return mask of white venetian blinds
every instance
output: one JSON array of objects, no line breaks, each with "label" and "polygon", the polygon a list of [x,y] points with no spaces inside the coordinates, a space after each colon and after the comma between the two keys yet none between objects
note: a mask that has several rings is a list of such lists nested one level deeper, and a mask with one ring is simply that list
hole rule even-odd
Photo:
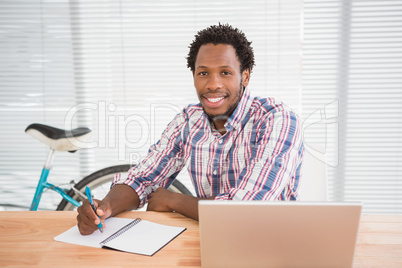
[{"label": "white venetian blinds", "polygon": [[311,147],[327,156],[329,181],[329,195],[331,200],[363,200],[365,212],[376,213],[402,213],[402,207],[402,1],[345,0],[341,1],[332,0],[316,1],[304,0],[303,88],[303,118],[307,118],[318,110],[322,113],[321,118],[309,133],[311,139],[306,141]]},{"label": "white venetian blinds", "polygon": [[[0,137],[0,203],[25,207],[29,207],[46,156],[47,148],[24,133],[25,128],[31,123],[43,123],[62,128],[66,112],[79,101],[79,93],[75,90],[73,46],[71,39],[71,20],[68,2],[58,1],[49,2],[41,1],[0,1],[0,122],[1,126]],[[56,156],[54,177],[67,182],[65,175],[69,175],[69,179],[76,179],[84,174],[86,169],[87,157],[82,158],[77,154],[60,153]]]},{"label": "white venetian blinds", "polygon": [[[47,149],[22,132],[28,124],[34,122],[49,124],[61,128],[87,126],[93,129],[96,146],[74,154],[56,153],[53,181],[69,181],[73,176],[76,180],[98,169],[115,164],[137,162],[145,155],[150,144],[158,140],[160,133],[177,112],[190,103],[198,102],[192,82],[191,72],[185,67],[188,47],[197,31],[213,24],[228,23],[243,30],[253,43],[257,64],[251,78],[251,88],[254,95],[278,97],[297,111],[301,112],[301,44],[300,40],[301,0],[265,1],[160,1],[141,1],[123,0],[119,1],[37,0],[2,0],[0,5],[0,120],[2,127],[0,134],[0,187],[1,203],[14,203],[28,207]],[[191,189],[191,184],[184,175],[179,178]]]},{"label": "white venetian blinds", "polygon": [[[56,154],[52,180],[56,183],[80,178],[100,168],[115,164],[137,162],[145,155],[149,145],[157,140],[164,127],[182,107],[197,101],[190,71],[185,67],[188,46],[196,32],[212,24],[229,23],[243,30],[253,43],[257,66],[252,74],[250,87],[255,95],[278,97],[300,113],[305,127],[306,146],[318,156],[322,156],[328,167],[329,196],[331,200],[362,200],[366,212],[383,213],[402,213],[402,1],[348,0],[296,1],[153,1],[1,0],[0,6],[0,202],[28,207],[47,149],[25,134],[23,129],[32,122],[49,124],[60,128],[82,126],[93,128],[96,147],[73,154],[63,153]],[[179,178],[191,189],[185,174]],[[52,201],[44,207],[52,208]],[[53,204],[60,200],[55,196]]]}]

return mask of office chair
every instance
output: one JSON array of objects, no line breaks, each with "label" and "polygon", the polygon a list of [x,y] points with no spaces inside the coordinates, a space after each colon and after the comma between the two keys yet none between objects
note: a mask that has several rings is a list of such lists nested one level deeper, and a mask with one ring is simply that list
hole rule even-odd
[{"label": "office chair", "polygon": [[[305,149],[304,156],[304,160],[301,172],[301,176],[300,189],[299,193],[300,201],[327,201],[328,196],[327,183],[326,168],[326,164],[324,160],[317,156],[314,156]],[[324,156],[320,157],[323,158]]]}]

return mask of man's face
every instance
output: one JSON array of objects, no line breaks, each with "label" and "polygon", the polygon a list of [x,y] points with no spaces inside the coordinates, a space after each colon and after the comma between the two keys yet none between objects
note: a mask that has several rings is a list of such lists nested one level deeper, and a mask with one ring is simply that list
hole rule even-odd
[{"label": "man's face", "polygon": [[240,63],[236,55],[234,47],[230,45],[222,44],[215,45],[211,43],[201,46],[198,53],[195,64],[194,79],[194,83],[198,97],[205,112],[210,118],[217,118],[227,120],[236,108],[240,100],[243,93],[243,87],[248,86],[250,70],[240,71]]}]

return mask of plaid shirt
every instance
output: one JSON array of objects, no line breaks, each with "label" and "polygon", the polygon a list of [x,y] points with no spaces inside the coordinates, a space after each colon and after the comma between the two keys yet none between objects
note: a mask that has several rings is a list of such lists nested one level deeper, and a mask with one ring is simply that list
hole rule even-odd
[{"label": "plaid shirt", "polygon": [[120,173],[115,176],[112,186],[118,183],[123,183],[129,185],[137,192],[140,199],[140,207],[146,203],[148,195],[158,187],[168,187],[173,181],[181,170],[187,166],[188,171],[198,197],[205,198],[215,195],[218,200],[297,200],[301,165],[304,148],[300,122],[297,116],[284,105],[271,98],[251,98],[247,87],[241,99],[232,115],[225,124],[226,133],[222,136],[209,121],[200,104],[188,106],[171,121],[163,133],[160,140],[149,148],[148,156],[136,166],[130,169],[128,177],[122,177]]}]

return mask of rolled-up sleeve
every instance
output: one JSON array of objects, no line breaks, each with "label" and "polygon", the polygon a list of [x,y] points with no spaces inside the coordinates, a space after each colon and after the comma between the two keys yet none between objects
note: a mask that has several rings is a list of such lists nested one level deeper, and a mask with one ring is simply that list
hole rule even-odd
[{"label": "rolled-up sleeve", "polygon": [[116,174],[112,183],[112,187],[117,184],[125,184],[131,186],[136,192],[140,199],[140,208],[147,202],[148,196],[154,190],[159,187],[167,188],[174,180],[184,165],[182,146],[182,130],[185,126],[186,122],[186,116],[184,112],[177,114],[164,131],[159,141],[155,144],[151,146],[146,157],[137,165],[129,170],[128,175]]}]

